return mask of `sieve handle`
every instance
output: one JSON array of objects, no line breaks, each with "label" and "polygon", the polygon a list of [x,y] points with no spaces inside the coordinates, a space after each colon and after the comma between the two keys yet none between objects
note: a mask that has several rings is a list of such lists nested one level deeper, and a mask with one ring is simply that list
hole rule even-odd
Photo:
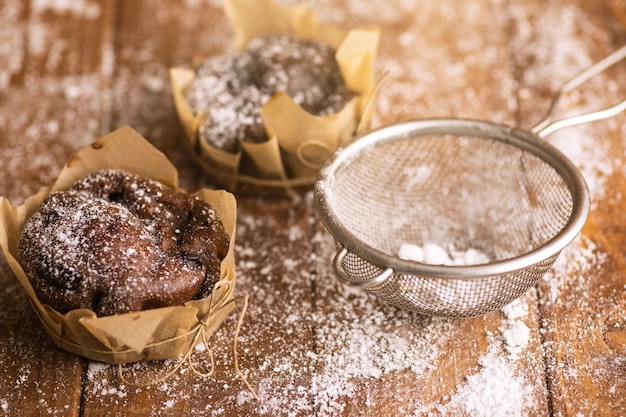
[{"label": "sieve handle", "polygon": [[609,118],[614,116],[626,110],[626,100],[623,101],[611,107],[598,111],[556,120],[553,119],[553,112],[562,95],[568,93],[591,78],[617,63],[626,57],[626,44],[619,49],[581,73],[566,83],[552,95],[552,102],[545,118],[533,127],[531,131],[540,137],[544,137],[562,128]]},{"label": "sieve handle", "polygon": [[348,252],[347,248],[342,248],[335,256],[333,262],[333,268],[337,276],[337,279],[342,283],[351,286],[361,288],[368,288],[376,286],[388,280],[394,272],[392,268],[388,268],[378,275],[372,278],[366,279],[356,279],[351,277],[345,270],[343,266],[343,261]]}]

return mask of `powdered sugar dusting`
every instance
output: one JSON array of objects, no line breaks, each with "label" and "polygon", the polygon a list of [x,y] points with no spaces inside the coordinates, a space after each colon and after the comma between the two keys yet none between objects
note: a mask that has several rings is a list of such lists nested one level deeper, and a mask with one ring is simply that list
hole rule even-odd
[{"label": "powdered sugar dusting", "polygon": [[318,414],[327,416],[336,415],[344,411],[346,398],[354,397],[363,381],[380,379],[396,371],[413,373],[419,375],[430,367],[434,366],[441,352],[438,348],[440,339],[445,333],[450,324],[444,320],[434,320],[428,325],[420,328],[419,335],[409,329],[415,324],[408,315],[394,317],[374,303],[362,301],[361,307],[368,309],[360,313],[345,310],[341,313],[326,315],[318,314],[316,333],[320,351],[316,356],[319,372],[314,375],[313,388]]},{"label": "powdered sugar dusting", "polygon": [[[522,105],[532,112],[529,118],[537,122],[544,117],[547,110],[549,95],[561,88],[566,82],[606,56],[607,52],[599,52],[598,44],[611,44],[603,27],[604,23],[586,18],[588,13],[575,4],[564,4],[537,9],[518,5],[510,8],[517,24],[512,42],[521,51],[512,58],[524,65],[532,60],[534,70],[523,72],[519,93]],[[581,125],[560,130],[545,138],[566,154],[582,171],[592,193],[592,206],[605,197],[606,179],[621,167],[621,163],[613,158],[610,146],[603,137],[611,131],[618,129],[619,118],[624,116],[618,116],[618,120],[611,119],[588,125]],[[606,108],[623,100],[613,81],[608,81],[606,76],[599,74],[561,98],[554,112],[554,119],[565,118]],[[623,73],[619,65],[608,70],[609,74]],[[557,27],[550,23],[557,17],[561,23]],[[587,33],[583,39],[576,33]],[[586,42],[591,36],[596,42]],[[602,50],[612,50],[608,47]]]},{"label": "powdered sugar dusting", "polygon": [[[0,78],[3,111],[0,116],[0,131],[3,136],[1,162],[4,178],[2,194],[16,204],[42,187],[53,182],[63,162],[79,149],[98,138],[106,118],[102,116],[107,105],[108,94],[102,92],[99,68],[93,62],[80,54],[81,49],[67,34],[68,27],[52,24],[53,20],[46,18],[50,13],[69,16],[78,25],[87,22],[92,25],[101,16],[100,5],[91,1],[38,0],[30,3],[31,10],[27,20],[23,2],[1,2],[0,7]],[[65,69],[69,70],[62,76],[56,75]]]},{"label": "powdered sugar dusting", "polygon": [[525,415],[524,405],[528,400],[530,392],[523,379],[515,375],[506,359],[497,352],[490,351],[478,361],[482,369],[476,374],[469,376],[466,383],[455,395],[449,403],[438,409],[446,414],[449,409],[459,408],[468,415],[479,417],[504,416],[516,417]]},{"label": "powdered sugar dusting", "polygon": [[[521,306],[522,310],[526,307],[521,303],[517,302],[514,302],[502,309],[508,320],[500,327],[505,344],[505,349],[512,358],[516,358],[525,351],[530,339],[530,330],[524,321],[518,319],[525,317],[525,314],[519,315]],[[517,310],[513,313],[512,315],[512,310]]]},{"label": "powdered sugar dusting", "polygon": [[[438,372],[465,321],[439,318],[420,317],[382,304],[360,291],[336,284],[325,256],[319,259],[314,253],[326,254],[334,247],[327,235],[320,231],[311,239],[317,247],[310,259],[290,260],[287,265],[268,265],[261,276],[244,266],[253,259],[260,260],[278,257],[280,250],[273,245],[249,246],[254,240],[240,241],[238,249],[238,291],[250,294],[254,303],[250,305],[239,340],[240,365],[259,397],[258,403],[233,372],[227,344],[210,342],[219,367],[214,377],[207,380],[192,376],[185,364],[178,373],[154,387],[165,396],[154,404],[163,411],[179,409],[192,398],[181,394],[181,387],[191,378],[204,395],[215,396],[215,402],[203,410],[197,410],[198,415],[218,415],[230,409],[248,410],[252,415],[305,415],[332,416],[364,410],[379,410],[381,398],[374,396],[382,381],[405,377],[418,380]],[[487,346],[484,354],[473,351],[480,368],[447,392],[452,395],[426,401],[424,392],[405,404],[396,404],[399,413],[405,415],[423,415],[420,411],[473,413],[477,410],[493,410],[492,399],[497,397],[506,399],[509,415],[521,415],[532,392],[530,381],[520,373],[518,366],[528,353],[524,341],[505,337],[505,333],[528,319],[528,299],[507,306],[500,324],[487,333]],[[115,366],[91,363],[87,373],[89,387],[88,398],[122,405],[143,390],[119,382]],[[283,237],[278,238],[288,246],[301,244],[300,237],[308,234],[306,222],[302,223],[297,216],[287,223]],[[242,213],[240,217],[240,233],[260,232],[266,220]],[[149,363],[124,367],[128,377],[144,380],[156,374]],[[302,303],[309,278],[317,284],[316,304]],[[231,316],[218,331],[217,337],[228,341],[233,324]],[[207,365],[206,348],[199,346],[197,360]],[[273,332],[263,326],[268,319],[282,329]],[[268,346],[267,336],[275,337],[271,343],[275,349],[258,351],[257,347]],[[177,361],[166,361],[164,369],[170,369]],[[312,262],[315,267],[313,276],[308,271]],[[516,354],[506,351],[508,347],[517,348]],[[311,195],[303,201],[310,207]],[[369,391],[373,397],[362,396]],[[260,322],[258,315],[266,316]],[[483,319],[474,319],[475,325]]]},{"label": "powdered sugar dusting", "polygon": [[[546,300],[543,313],[544,335],[543,347],[546,353],[548,378],[565,380],[565,385],[556,385],[554,392],[555,403],[560,406],[554,411],[560,413],[565,403],[576,402],[576,406],[585,415],[601,414],[607,410],[605,403],[594,399],[591,393],[572,399],[568,387],[579,387],[582,381],[588,381],[612,401],[620,401],[619,393],[623,386],[622,378],[607,370],[622,369],[625,365],[623,356],[611,354],[603,349],[591,355],[592,359],[580,362],[581,346],[607,346],[601,337],[607,323],[601,317],[610,317],[614,314],[612,308],[620,312],[614,317],[623,317],[623,301],[617,301],[617,305],[607,306],[599,302],[604,297],[614,297],[610,295],[598,295],[604,293],[623,293],[623,284],[615,287],[609,282],[596,283],[594,277],[606,276],[602,271],[611,270],[611,259],[604,249],[588,238],[583,236],[563,252],[553,271],[546,276],[540,286]],[[556,330],[557,326],[561,328],[560,333],[567,332],[573,335],[565,340]]]},{"label": "powdered sugar dusting", "polygon": [[[195,378],[186,366],[167,380],[145,389],[119,382],[116,367],[91,362],[86,365],[83,406],[86,411],[124,410],[149,401],[147,413],[207,415],[298,415],[377,414],[393,409],[396,415],[547,415],[544,369],[553,379],[573,385],[584,379],[600,391],[579,400],[586,415],[601,414],[599,397],[624,392],[623,382],[607,377],[611,369],[624,369],[623,355],[611,355],[609,348],[595,352],[582,352],[601,332],[602,308],[610,305],[619,309],[623,285],[612,288],[608,282],[621,276],[614,264],[603,242],[583,236],[566,249],[535,292],[489,316],[468,321],[420,318],[386,306],[359,291],[336,285],[328,262],[335,248],[323,232],[311,234],[310,225],[301,223],[302,206],[311,211],[310,201],[292,201],[293,208],[280,211],[280,203],[262,201],[286,219],[284,223],[263,226],[276,220],[261,209],[241,208],[237,251],[237,292],[252,297],[240,339],[240,366],[261,399],[257,403],[233,372],[230,349],[234,317],[227,320],[212,341],[218,371],[212,379]],[[377,66],[378,76],[390,71],[381,89],[374,125],[411,117],[459,115],[512,123],[517,113],[528,126],[542,117],[552,89],[601,56],[615,39],[598,17],[581,9],[582,2],[492,2],[489,14],[475,2],[436,2],[352,0],[306,1],[320,12],[320,20],[335,23],[383,23],[383,41]],[[93,24],[103,13],[92,1],[41,0],[27,21],[21,16],[23,3],[7,1],[0,5],[0,87],[11,87],[11,94],[4,94],[0,125],[12,134],[3,136],[2,162],[4,176],[2,193],[17,203],[54,179],[61,163],[76,151],[108,131],[111,125],[128,122],[168,151],[181,171],[183,182],[196,184],[195,172],[167,138],[174,136],[168,122],[175,119],[167,82],[167,65],[185,63],[198,52],[223,52],[227,47],[224,19],[207,29],[206,22],[195,23],[198,30],[213,36],[167,44],[177,51],[167,64],[154,59],[165,42],[155,30],[135,48],[123,43],[115,56],[107,43],[102,67],[78,59],[62,30],[42,17],[53,12]],[[622,150],[610,147],[597,132],[623,133],[623,119],[559,131],[547,138],[583,169],[597,209],[616,196],[607,196],[612,176],[620,180]],[[59,387],[39,381],[37,364],[63,359],[62,371],[69,360],[46,342],[45,359],[32,360],[26,353],[42,351],[31,346],[45,338],[43,331],[25,336],[15,333],[13,323],[2,342],[12,350],[0,356],[0,363],[8,369],[17,369],[17,377],[3,383],[15,390],[0,394],[0,413],[10,414],[22,403],[21,393],[32,390],[63,398],[56,408],[41,397],[38,411],[67,415],[77,401]],[[554,415],[566,415],[563,404],[572,401],[571,393],[559,391],[557,382],[550,387]],[[109,95],[101,95],[103,83],[113,74],[114,58],[141,63],[141,69],[115,68],[115,82]],[[566,109],[595,107],[597,94],[589,92],[568,99]],[[128,366],[130,376],[155,376],[159,363]],[[220,0],[185,0],[195,13],[208,7],[221,7]],[[508,52],[498,47],[503,26],[514,36]],[[159,21],[173,22],[179,12],[173,7],[158,12]],[[13,301],[21,291],[10,279],[2,298]],[[515,68],[525,69],[516,80],[510,74],[509,53]],[[67,74],[36,76],[42,70]],[[599,83],[600,90],[621,88]],[[537,319],[537,298],[541,305],[541,319]],[[307,250],[304,242],[313,242],[315,250]],[[614,398],[614,405],[623,405],[623,398]],[[484,30],[487,20],[495,30]],[[194,25],[192,17],[180,20]],[[201,354],[201,366],[209,361]],[[540,361],[528,359],[538,353]],[[166,361],[165,369],[177,362]]]},{"label": "powdered sugar dusting", "polygon": [[[583,236],[578,239],[574,243],[564,250],[560,257],[556,262],[553,270],[545,276],[543,281],[547,289],[548,300],[552,303],[558,303],[562,296],[562,291],[573,285],[584,285],[585,281],[584,276],[593,270],[601,267],[608,257],[606,252],[599,251],[595,243],[589,239]],[[572,276],[578,279],[572,280]]]},{"label": "powdered sugar dusting", "polygon": [[464,251],[460,251],[453,248],[447,250],[438,244],[430,243],[426,243],[423,247],[413,244],[407,243],[403,243],[398,251],[398,256],[403,259],[435,265],[470,265],[485,264],[489,262],[489,258],[485,254],[478,250],[471,248]]},{"label": "powdered sugar dusting", "polygon": [[100,16],[101,8],[98,3],[87,0],[33,0],[32,5],[33,10],[37,13],[43,13],[50,10],[56,13],[73,13],[80,17],[86,17],[90,19],[94,19]]}]

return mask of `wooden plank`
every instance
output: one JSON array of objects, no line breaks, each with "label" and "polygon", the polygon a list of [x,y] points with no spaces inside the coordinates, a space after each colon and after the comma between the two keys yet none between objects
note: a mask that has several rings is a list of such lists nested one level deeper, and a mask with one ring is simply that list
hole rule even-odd
[{"label": "wooden plank", "polygon": [[[291,205],[289,200],[263,200],[241,198],[240,205],[237,257],[239,264],[238,293],[250,295],[251,300],[240,338],[240,364],[262,401],[257,403],[234,371],[231,346],[235,323],[232,317],[211,340],[211,348],[217,363],[215,376],[206,380],[195,376],[187,365],[183,367],[183,372],[152,386],[139,388],[119,383],[116,367],[90,364],[85,387],[84,415],[116,415],[121,408],[129,415],[178,415],[182,413],[198,415],[222,411],[228,415],[244,414],[255,415],[268,407],[277,406],[281,410],[289,404],[307,407],[310,370],[306,364],[311,342],[310,324],[306,324],[310,315],[310,285],[299,277],[300,267],[307,271],[310,246],[307,206]],[[188,67],[196,56],[224,53],[230,46],[230,32],[221,9],[191,4],[185,9],[176,2],[160,3],[138,1],[121,3],[118,15],[116,66],[113,89],[115,108],[112,122],[114,126],[129,123],[168,155],[180,167],[182,185],[191,190],[207,181],[197,170],[178,145],[178,136],[183,135],[176,119],[167,78],[167,68],[176,65]],[[143,365],[125,367],[130,376],[144,381],[159,373]],[[285,370],[280,367],[286,352],[299,363],[297,370]],[[152,364],[160,373],[175,365],[173,360],[165,364]],[[288,314],[287,306],[294,305],[300,306],[299,315]],[[201,366],[209,365],[207,358],[199,354]],[[154,31],[154,21],[161,23],[162,31]]]},{"label": "wooden plank", "polygon": [[[187,363],[169,378],[146,387],[136,387],[118,380],[117,367],[93,363],[89,364],[84,393],[84,415],[105,416],[114,415],[137,416],[154,415],[164,416],[195,415],[264,415],[271,413],[294,412],[298,415],[312,415],[310,398],[312,349],[310,284],[306,276],[309,266],[310,243],[309,232],[309,213],[305,205],[292,205],[291,201],[250,199],[242,198],[239,210],[237,295],[249,295],[250,302],[238,340],[238,365],[259,398],[257,402],[235,370],[232,345],[238,314],[234,313],[210,340],[209,345],[215,361],[215,374],[209,378],[196,377]],[[176,360],[163,363],[128,365],[123,368],[129,381],[147,381],[154,380],[176,365]],[[211,369],[207,351],[202,350],[194,354],[195,364],[201,370]]]},{"label": "wooden plank", "polygon": [[[626,412],[624,400],[624,309],[626,304],[623,246],[625,242],[622,223],[624,209],[623,190],[624,179],[621,157],[624,153],[624,114],[612,120],[565,129],[550,136],[546,139],[564,151],[582,170],[590,186],[593,210],[582,236],[566,249],[550,274],[540,284],[542,331],[553,415],[619,415]],[[575,74],[620,46],[625,38],[623,28],[616,24],[614,14],[601,2],[572,1],[565,6],[556,1],[513,2],[514,18],[512,52],[520,71],[521,121],[527,125],[535,123],[548,106],[550,92]],[[624,62],[619,67],[583,86],[579,93],[569,95],[560,110],[564,114],[602,108],[624,99]]]},{"label": "wooden plank", "polygon": [[[206,390],[196,389],[192,392],[194,408],[198,413],[205,411],[219,411],[226,415],[313,415],[311,392],[314,348],[312,335],[311,246],[310,207],[304,200],[241,198],[240,203],[238,241],[238,293],[249,296],[249,307],[245,316],[239,340],[240,366],[259,398],[257,402],[235,375],[233,364],[226,362],[218,373],[223,375],[219,385],[209,384]],[[231,342],[232,326],[224,340]]]},{"label": "wooden plank", "polygon": [[[16,206],[28,196],[53,182],[65,160],[80,148],[99,136],[101,115],[105,113],[107,102],[100,93],[100,87],[107,76],[102,71],[103,49],[111,35],[111,7],[106,1],[72,4],[45,2],[12,1],[0,3],[0,60],[3,64],[0,70],[0,163],[4,171],[0,179],[0,195],[7,196]],[[55,415],[74,416],[80,413],[82,379],[84,364],[82,360],[55,347],[44,332],[23,291],[2,257],[0,264],[0,303],[3,307],[0,316],[0,413],[4,415]]]},{"label": "wooden plank", "polygon": [[153,2],[143,1],[117,2],[116,36],[113,50],[114,58],[111,86],[112,103],[111,130],[129,124],[169,157],[179,170],[181,186],[193,191],[200,187],[198,181],[206,182],[180,145],[180,138],[183,134],[176,115],[170,85],[168,70],[175,66],[190,67],[194,60],[216,54],[223,53],[231,47],[232,31],[220,7],[202,2],[188,2],[184,6],[176,1]]},{"label": "wooden plank", "polygon": [[[311,194],[295,200],[239,197],[237,294],[251,296],[239,338],[239,366],[260,398],[256,402],[235,371],[231,344],[238,318],[235,311],[209,342],[216,373],[207,380],[195,375],[187,363],[166,380],[141,388],[120,381],[116,367],[83,360],[55,348],[45,335],[5,261],[0,261],[0,363],[0,414],[19,415],[320,415],[483,415],[495,410],[527,415],[624,414],[626,324],[622,315],[626,305],[624,243],[624,115],[613,120],[564,130],[547,138],[580,165],[593,193],[593,212],[582,236],[568,249],[541,284],[507,309],[479,318],[462,320],[421,317],[397,310],[335,281],[330,265],[335,246],[314,214]],[[182,186],[191,190],[212,185],[177,145],[181,132],[173,108],[167,76],[169,66],[189,64],[194,57],[227,52],[231,31],[217,2],[120,2],[101,0],[69,3],[13,1],[0,4],[0,60],[9,64],[0,68],[0,193],[16,203],[54,180],[62,164],[78,149],[122,124],[131,124],[171,158],[180,170]],[[626,28],[614,2],[513,0],[505,4],[490,1],[390,2],[308,1],[319,13],[320,20],[348,27],[376,22],[384,33],[376,74],[389,72],[382,85],[374,127],[403,119],[439,116],[473,117],[529,127],[541,118],[553,89],[584,66],[600,58],[626,40]],[[624,72],[614,71],[567,102],[566,110],[600,104],[624,96]],[[123,374],[133,381],[149,381],[176,367],[176,361],[125,366]],[[201,370],[210,368],[208,352],[199,348],[193,357]]]},{"label": "wooden plank", "polygon": [[4,415],[48,415],[71,416],[78,415],[81,398],[81,390],[83,363],[79,358],[57,348],[46,335],[31,307],[20,284],[16,281],[3,256],[0,265],[0,303],[3,307],[0,316],[0,368],[2,372],[0,379],[0,412]]},{"label": "wooden plank", "polygon": [[[128,124],[166,154],[179,170],[180,185],[190,191],[199,188],[199,172],[178,144],[179,136],[183,134],[179,126],[174,109],[167,69],[175,65],[189,65],[194,50],[201,53],[209,42],[194,42],[197,26],[215,14],[212,8],[190,10],[170,2],[133,1],[115,3],[115,39],[111,49],[111,77],[110,84],[111,116],[109,122],[109,130]],[[143,364],[125,365],[122,370],[128,382],[122,382],[116,366],[90,362],[87,369],[84,390],[83,415],[169,415],[173,416],[190,414],[192,388],[198,385],[188,367],[183,368],[186,372],[158,383],[145,384],[159,379],[179,364],[177,360]]]},{"label": "wooden plank", "polygon": [[17,1],[2,3],[2,35],[4,46],[0,51],[0,60],[9,64],[0,71],[2,98],[2,115],[0,121],[0,136],[2,140],[2,152],[0,160],[3,170],[1,193],[17,205],[27,196],[52,183],[55,179],[63,163],[76,151],[99,137],[104,129],[109,129],[101,121],[106,118],[107,102],[105,95],[100,94],[100,87],[108,81],[103,63],[107,40],[111,37],[111,9],[106,1],[86,3],[72,7],[43,2],[35,3]]},{"label": "wooden plank", "polygon": [[[329,264],[335,248],[318,224],[315,304],[317,321],[315,325],[317,370],[313,392],[317,415],[495,415],[507,412],[513,415],[544,415],[548,413],[547,387],[544,379],[536,295],[533,290],[503,313],[497,312],[475,319],[424,318],[389,307],[359,291],[343,287],[334,280]],[[515,82],[508,58],[508,10],[481,1],[420,3],[418,14],[415,4],[397,4],[386,10],[378,75],[388,70],[390,74],[381,87],[377,123],[384,124],[408,118],[443,117],[470,117],[512,124],[516,107]],[[510,336],[527,331],[519,344]]]}]

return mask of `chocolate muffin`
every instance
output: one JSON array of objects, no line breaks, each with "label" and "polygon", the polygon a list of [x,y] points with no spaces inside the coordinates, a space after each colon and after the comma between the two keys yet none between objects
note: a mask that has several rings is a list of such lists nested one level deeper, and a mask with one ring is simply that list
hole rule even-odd
[{"label": "chocolate muffin", "polygon": [[205,61],[196,70],[196,80],[185,93],[185,97],[193,113],[203,111],[208,114],[200,130],[200,135],[208,144],[230,153],[237,153],[239,140],[260,144],[268,139],[260,113],[261,106],[269,100],[274,93],[281,91],[287,94],[306,111],[317,116],[337,113],[353,96],[346,86],[335,58],[335,50],[326,43],[282,34],[276,34],[253,39],[242,52],[228,56],[216,56]]},{"label": "chocolate muffin", "polygon": [[220,278],[220,265],[228,250],[229,238],[216,211],[202,199],[166,186],[156,181],[118,170],[105,170],[89,174],[74,184],[69,190],[53,192],[45,200],[39,209],[25,224],[18,245],[18,258],[41,303],[49,305],[61,313],[80,308],[92,309],[99,317],[168,306],[181,305],[188,300],[204,298],[211,293],[215,284]]}]

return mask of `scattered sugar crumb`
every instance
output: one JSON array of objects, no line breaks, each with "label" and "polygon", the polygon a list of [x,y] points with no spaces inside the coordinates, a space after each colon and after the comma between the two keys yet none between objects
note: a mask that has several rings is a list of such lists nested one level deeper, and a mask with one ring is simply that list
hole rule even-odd
[{"label": "scattered sugar crumb", "polygon": [[502,330],[502,334],[506,344],[506,349],[510,355],[516,357],[525,349],[528,343],[530,335],[530,330],[526,324],[520,321],[516,321],[509,324],[504,328]]},{"label": "scattered sugar crumb", "polygon": [[523,320],[528,314],[528,304],[521,302],[519,298],[503,308],[502,311],[506,319],[500,327],[506,350],[512,359],[517,359],[526,348],[530,340],[530,329]]}]

